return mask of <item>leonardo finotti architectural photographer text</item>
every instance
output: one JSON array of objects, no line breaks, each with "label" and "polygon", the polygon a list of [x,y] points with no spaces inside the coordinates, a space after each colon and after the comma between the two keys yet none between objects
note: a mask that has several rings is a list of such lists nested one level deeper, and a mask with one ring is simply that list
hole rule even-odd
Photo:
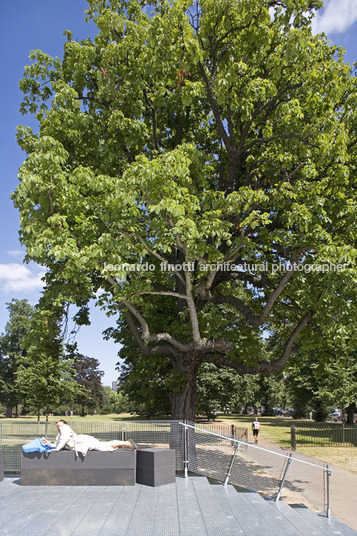
[{"label": "leonardo finotti architectural photographer text", "polygon": [[213,263],[209,264],[192,262],[172,264],[161,262],[158,266],[149,262],[132,264],[128,263],[118,264],[109,264],[105,262],[104,267],[105,270],[116,273],[121,272],[153,272],[158,269],[163,272],[170,272],[187,271],[192,272],[196,270],[203,272],[214,271],[247,272],[270,272],[274,273],[279,272],[287,272],[293,270],[297,272],[302,272],[306,273],[317,272],[325,273],[330,272],[343,272],[346,268],[348,264],[341,262],[336,264],[327,262],[319,264],[294,264],[276,263],[270,264],[266,262],[253,264],[249,263],[234,264],[226,262],[222,263]]}]

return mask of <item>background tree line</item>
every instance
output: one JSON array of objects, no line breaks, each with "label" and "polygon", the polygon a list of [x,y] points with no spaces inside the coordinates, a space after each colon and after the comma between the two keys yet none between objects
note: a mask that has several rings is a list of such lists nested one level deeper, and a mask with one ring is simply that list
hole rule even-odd
[{"label": "background tree line", "polygon": [[[13,300],[7,304],[9,319],[0,338],[0,400],[7,418],[28,412],[64,414],[72,410],[77,416],[96,412],[101,414],[131,412],[147,418],[170,415],[172,389],[180,389],[179,382],[166,358],[156,361],[157,367],[147,366],[147,362],[134,347],[128,359],[119,366],[119,391],[115,392],[101,384],[103,372],[99,370],[99,360],[79,354],[76,343],[66,344],[63,328],[54,311],[40,309],[31,306],[26,300]],[[282,371],[274,375],[240,375],[233,369],[217,366],[211,363],[201,365],[198,378],[198,391],[197,414],[212,419],[214,411],[248,412],[249,407],[258,412],[263,406],[265,415],[275,415],[277,408],[294,408],[289,414],[295,417],[306,417],[312,409],[316,420],[325,420],[330,406],[353,407],[357,378],[357,372],[352,355],[349,362],[321,365],[321,360],[304,359],[301,351],[297,350],[291,364]],[[355,366],[354,377],[349,373]]]}]

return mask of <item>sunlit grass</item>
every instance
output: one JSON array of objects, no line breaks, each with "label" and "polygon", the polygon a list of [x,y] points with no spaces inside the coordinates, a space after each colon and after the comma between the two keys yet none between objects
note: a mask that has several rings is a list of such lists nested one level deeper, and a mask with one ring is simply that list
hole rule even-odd
[{"label": "sunlit grass", "polygon": [[[290,448],[290,429],[293,424],[303,426],[324,426],[324,423],[313,423],[308,420],[295,420],[291,418],[281,417],[270,417],[258,416],[261,426],[260,437],[266,440],[275,443],[284,448]],[[330,446],[326,447],[302,447],[298,446],[297,452],[319,459],[325,463],[332,464],[357,474],[357,447],[334,447]],[[238,427],[244,427],[248,428],[249,437],[251,437],[251,424],[254,419],[254,415],[228,415],[220,414],[218,418],[220,422],[224,422],[235,425]]]}]

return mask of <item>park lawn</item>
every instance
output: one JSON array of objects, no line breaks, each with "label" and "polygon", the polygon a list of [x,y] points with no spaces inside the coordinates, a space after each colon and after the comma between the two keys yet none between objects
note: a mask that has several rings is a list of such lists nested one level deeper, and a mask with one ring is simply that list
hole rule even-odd
[{"label": "park lawn", "polygon": [[[290,447],[290,428],[295,423],[307,422],[308,421],[294,420],[292,418],[282,417],[270,417],[258,416],[259,420],[261,424],[260,437],[268,441],[271,441],[278,444],[283,447]],[[251,436],[251,425],[255,417],[254,415],[234,415],[218,414],[218,420],[223,423],[233,424],[240,428],[247,428],[249,436]]]},{"label": "park lawn", "polygon": [[337,466],[355,474],[357,474],[357,447],[299,447],[298,451],[304,454],[318,459],[328,464]]},{"label": "park lawn", "polygon": [[[297,452],[317,459],[325,463],[334,465],[342,468],[350,472],[357,474],[357,447],[302,447],[298,446]],[[288,417],[270,417],[258,416],[261,426],[260,434],[261,438],[274,443],[281,447],[286,448],[290,448],[290,429],[293,424],[308,425],[312,422],[308,420],[295,420]],[[254,419],[254,415],[231,415],[219,414],[218,420],[223,423],[233,424],[240,428],[248,428],[249,437],[251,437],[251,424]]]}]

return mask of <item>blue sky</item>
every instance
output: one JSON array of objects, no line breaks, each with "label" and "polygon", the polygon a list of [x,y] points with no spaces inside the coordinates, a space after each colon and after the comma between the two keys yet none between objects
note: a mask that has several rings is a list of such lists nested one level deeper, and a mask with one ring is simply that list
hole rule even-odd
[{"label": "blue sky", "polygon": [[[84,12],[87,7],[86,0],[7,0],[0,0],[0,70],[1,74],[0,95],[0,139],[1,187],[0,205],[1,231],[0,264],[0,331],[3,332],[8,316],[5,303],[14,298],[22,299],[26,298],[34,305],[38,300],[42,286],[40,278],[43,270],[34,264],[23,265],[24,250],[18,242],[19,216],[9,197],[16,187],[18,170],[25,158],[15,139],[16,126],[22,125],[36,126],[30,115],[22,116],[19,112],[22,95],[18,88],[19,83],[31,49],[40,49],[53,56],[62,56],[64,40],[63,31],[70,28],[74,39],[82,39],[95,34],[94,24],[84,22]],[[357,0],[328,0],[318,13],[314,23],[314,32],[325,32],[333,43],[342,45],[346,50],[346,61],[352,64],[357,61]],[[103,384],[108,385],[118,377],[115,369],[117,348],[114,343],[102,340],[102,331],[110,325],[104,313],[92,308],[91,318],[92,322],[91,327],[82,327],[77,339],[80,352],[98,359],[105,374]]]}]

